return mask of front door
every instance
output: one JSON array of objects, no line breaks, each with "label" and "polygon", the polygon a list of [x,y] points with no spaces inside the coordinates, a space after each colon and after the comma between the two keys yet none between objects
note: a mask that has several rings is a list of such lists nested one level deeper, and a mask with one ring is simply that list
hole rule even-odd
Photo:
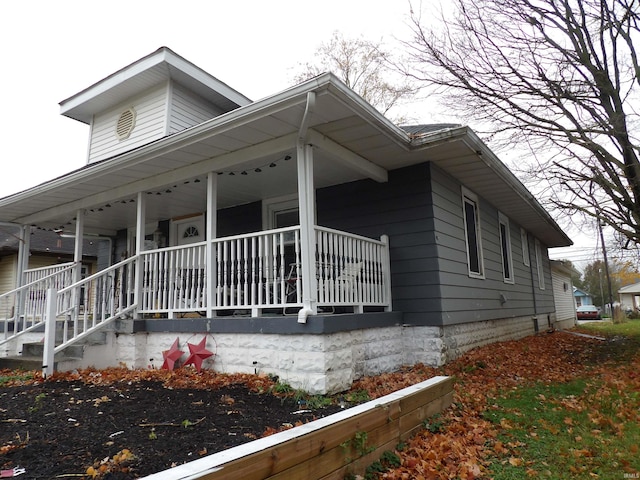
[{"label": "front door", "polygon": [[179,246],[200,242],[205,240],[205,233],[204,214],[199,214],[190,217],[172,221],[171,227],[172,231],[172,245]]}]

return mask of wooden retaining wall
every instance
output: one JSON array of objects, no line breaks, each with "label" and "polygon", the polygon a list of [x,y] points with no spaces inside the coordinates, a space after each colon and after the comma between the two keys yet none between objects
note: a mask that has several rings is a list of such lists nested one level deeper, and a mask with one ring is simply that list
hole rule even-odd
[{"label": "wooden retaining wall", "polygon": [[423,421],[449,407],[453,397],[453,380],[449,377],[439,376],[385,396],[303,425],[201,458],[189,463],[145,477],[148,480],[185,480],[190,479],[213,480],[261,480],[265,479],[312,480],[343,480],[346,474],[363,474],[367,466],[379,459],[386,450],[394,450],[397,444],[409,438],[423,427]]}]

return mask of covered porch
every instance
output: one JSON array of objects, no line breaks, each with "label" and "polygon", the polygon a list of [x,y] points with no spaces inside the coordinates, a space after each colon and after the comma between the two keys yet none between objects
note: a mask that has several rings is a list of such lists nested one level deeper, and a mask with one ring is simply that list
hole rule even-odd
[{"label": "covered porch", "polygon": [[[387,182],[387,171],[310,128],[313,118],[321,122],[328,105],[318,110],[315,91],[299,96],[287,94],[297,100],[268,112],[268,125],[260,121],[266,112],[231,113],[142,148],[86,167],[33,189],[6,198],[0,208],[22,228],[18,288],[0,297],[5,313],[5,339],[41,328],[46,318],[55,318],[64,331],[62,344],[55,346],[57,352],[119,318],[157,319],[290,316],[291,322],[304,324],[310,315],[341,313],[361,314],[371,311],[392,311],[388,237],[374,238],[318,224],[316,189],[368,178],[378,182]],[[75,262],[34,272],[28,268],[30,230],[36,227],[76,237]],[[110,266],[83,279],[81,274],[82,238],[108,239],[110,247]],[[331,101],[330,110],[344,109],[340,102]],[[228,123],[239,123],[230,131]],[[284,131],[297,124],[292,133]]]}]

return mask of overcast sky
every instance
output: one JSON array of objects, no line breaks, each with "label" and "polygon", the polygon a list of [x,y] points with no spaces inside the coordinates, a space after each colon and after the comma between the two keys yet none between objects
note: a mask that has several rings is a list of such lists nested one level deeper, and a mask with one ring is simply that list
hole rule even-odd
[{"label": "overcast sky", "polygon": [[[390,45],[397,45],[396,39],[410,39],[409,17],[410,7],[409,0],[324,0],[320,3],[300,0],[247,0],[238,2],[195,0],[112,0],[108,2],[53,0],[5,1],[0,4],[0,41],[3,48],[3,64],[0,82],[5,110],[0,118],[2,173],[0,198],[65,174],[86,164],[86,155],[89,127],[59,114],[60,102],[164,45],[253,100],[273,94],[292,85],[296,66],[311,60],[318,45],[329,40],[335,30],[349,38],[361,36]],[[423,106],[409,113],[422,122],[452,121],[432,108]],[[422,0],[423,22],[433,17],[439,0]]]}]

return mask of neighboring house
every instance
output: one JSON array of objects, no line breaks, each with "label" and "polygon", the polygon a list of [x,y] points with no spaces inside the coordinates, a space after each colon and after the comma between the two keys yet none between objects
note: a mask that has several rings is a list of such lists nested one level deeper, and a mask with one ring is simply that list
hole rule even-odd
[{"label": "neighboring house", "polygon": [[[477,345],[525,336],[557,321],[548,248],[571,245],[571,241],[538,202],[469,127],[445,124],[398,128],[329,72],[255,103],[164,47],[62,102],[60,113],[91,126],[87,165],[64,176],[0,200],[0,221],[83,235],[96,234],[113,238],[114,266],[58,293],[70,322],[80,309],[75,306],[82,292],[94,292],[95,305],[83,310],[92,320],[89,331],[108,327],[108,342],[98,355],[86,356],[81,365],[161,366],[163,355],[178,337],[180,349],[200,341],[217,354],[203,364],[224,371],[273,373],[295,387],[314,392],[334,392],[347,388],[356,378],[420,362],[438,366]],[[10,340],[7,352],[18,351],[21,340]]]},{"label": "neighboring house", "polygon": [[551,260],[551,270],[554,298],[556,313],[556,328],[570,328],[576,324],[576,305],[572,280],[573,276],[578,276],[578,272],[568,263],[555,260]]},{"label": "neighboring house", "polygon": [[636,284],[628,285],[623,287],[618,290],[618,298],[621,307],[624,311],[630,309],[634,311],[640,311],[640,283],[634,283]]},{"label": "neighboring house", "polygon": [[576,287],[574,289],[574,295],[576,307],[584,305],[593,305],[593,300],[592,295]]},{"label": "neighboring house", "polygon": [[[62,236],[54,232],[36,229],[32,229],[30,236],[30,253],[28,257],[28,269],[25,275],[27,283],[41,272],[50,272],[52,268],[67,265],[74,260],[75,238]],[[20,244],[20,229],[9,226],[0,226],[0,294],[14,290],[17,284]],[[108,250],[101,251],[101,241],[96,240],[84,240],[81,275],[85,277],[95,272],[98,267],[98,256],[105,258],[108,254]],[[13,295],[0,299],[0,318],[7,318],[13,315],[15,304]],[[109,265],[105,264],[102,268]],[[108,242],[105,238],[104,242]]]}]

